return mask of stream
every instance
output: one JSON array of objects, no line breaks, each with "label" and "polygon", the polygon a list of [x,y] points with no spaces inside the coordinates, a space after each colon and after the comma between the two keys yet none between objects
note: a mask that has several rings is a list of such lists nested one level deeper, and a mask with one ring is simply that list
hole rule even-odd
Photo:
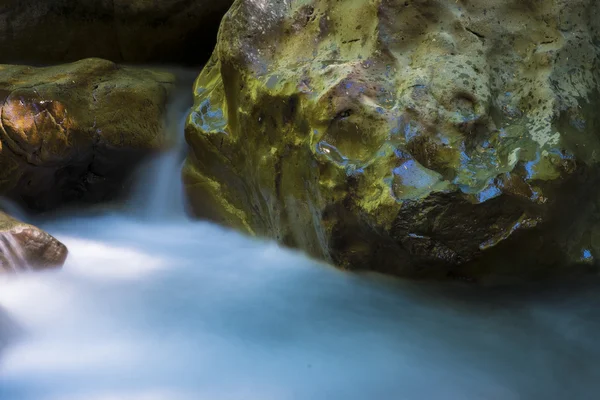
[{"label": "stream", "polygon": [[597,399],[600,392],[600,345],[595,334],[600,331],[600,283],[591,281],[516,288],[477,288],[460,283],[446,284],[410,282],[366,274],[352,274],[331,268],[272,242],[250,238],[210,223],[185,218],[179,173],[184,154],[181,125],[191,97],[184,94],[181,101],[175,102],[167,126],[177,138],[173,150],[155,159],[142,170],[136,191],[124,207],[55,214],[52,219],[30,219],[67,245],[71,254],[62,270],[0,276],[0,400],[369,400],[448,400]]}]

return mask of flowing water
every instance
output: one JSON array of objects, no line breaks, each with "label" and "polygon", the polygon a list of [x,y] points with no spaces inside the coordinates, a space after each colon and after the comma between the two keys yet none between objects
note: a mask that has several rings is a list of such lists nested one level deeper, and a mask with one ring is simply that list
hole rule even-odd
[{"label": "flowing water", "polygon": [[20,246],[16,239],[11,234],[0,233],[0,253],[4,256],[6,260],[6,264],[10,267],[15,271],[19,271],[23,269],[27,269],[27,264],[26,259]]},{"label": "flowing water", "polygon": [[[348,274],[323,265],[269,242],[253,240],[209,223],[187,221],[171,210],[182,210],[178,172],[182,152],[177,148],[145,167],[138,192],[124,209],[62,216],[54,220],[34,221],[68,245],[71,253],[63,270],[5,276],[0,278],[0,399],[15,400],[361,400],[598,399],[600,392],[600,345],[596,338],[600,328],[600,296],[596,282],[539,288],[495,289],[405,282],[374,276]],[[182,117],[176,112],[168,126],[175,127]]]}]

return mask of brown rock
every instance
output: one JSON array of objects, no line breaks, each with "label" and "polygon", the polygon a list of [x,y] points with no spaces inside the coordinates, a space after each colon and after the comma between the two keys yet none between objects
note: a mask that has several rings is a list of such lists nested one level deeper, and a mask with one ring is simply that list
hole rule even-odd
[{"label": "brown rock", "polygon": [[68,253],[66,246],[47,233],[34,226],[19,221],[1,212],[0,213],[0,271],[11,272],[29,269],[41,269],[61,267],[64,263],[67,257]]},{"label": "brown rock", "polygon": [[13,65],[0,65],[0,194],[7,195],[27,207],[40,210],[49,209],[73,201],[101,201],[109,198],[119,191],[125,179],[143,157],[166,147],[163,125],[168,96],[175,80],[172,74],[143,69],[119,66],[109,61],[98,59],[86,59],[71,64],[42,68]]}]

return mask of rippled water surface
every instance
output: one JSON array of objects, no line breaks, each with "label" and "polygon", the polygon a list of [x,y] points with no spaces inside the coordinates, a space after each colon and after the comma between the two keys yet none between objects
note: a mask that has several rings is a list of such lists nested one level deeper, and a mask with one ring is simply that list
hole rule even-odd
[{"label": "rippled water surface", "polygon": [[408,283],[343,273],[271,244],[252,240],[206,223],[174,222],[146,222],[115,214],[65,218],[42,225],[69,246],[71,255],[63,270],[1,278],[0,287],[0,342],[5,345],[0,355],[0,399],[29,400],[190,400],[383,399],[597,399],[600,392],[600,346],[597,341],[600,324],[600,300],[596,284],[543,290],[502,291]]}]

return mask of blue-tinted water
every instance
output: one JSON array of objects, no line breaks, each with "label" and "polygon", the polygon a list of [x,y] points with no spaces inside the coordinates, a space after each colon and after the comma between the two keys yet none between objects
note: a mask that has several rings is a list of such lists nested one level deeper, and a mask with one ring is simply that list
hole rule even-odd
[{"label": "blue-tinted water", "polygon": [[20,400],[180,400],[395,399],[410,400],[463,399],[597,399],[600,392],[600,346],[595,339],[600,328],[600,298],[594,285],[573,289],[503,291],[399,282],[383,278],[346,274],[265,242],[254,241],[207,223],[173,222],[146,222],[115,214],[92,217],[71,217],[43,225],[68,245],[72,254],[62,271],[2,277],[0,285],[3,330],[15,333],[0,355],[0,398]]},{"label": "blue-tinted water", "polygon": [[[89,216],[61,215],[56,221],[37,222],[69,246],[70,256],[63,270],[0,277],[0,400],[458,400],[600,399],[600,346],[596,339],[600,326],[600,285],[593,282],[539,288],[499,289],[403,282],[381,277],[347,274],[266,242],[253,240],[204,222],[188,222],[183,213],[179,168],[184,150],[181,122],[191,100],[189,95],[177,95],[167,115],[166,128],[176,147],[143,167],[134,195],[121,214],[105,211]],[[194,73],[178,72],[182,90],[188,90]],[[0,206],[27,220],[15,205],[4,203]]]}]

